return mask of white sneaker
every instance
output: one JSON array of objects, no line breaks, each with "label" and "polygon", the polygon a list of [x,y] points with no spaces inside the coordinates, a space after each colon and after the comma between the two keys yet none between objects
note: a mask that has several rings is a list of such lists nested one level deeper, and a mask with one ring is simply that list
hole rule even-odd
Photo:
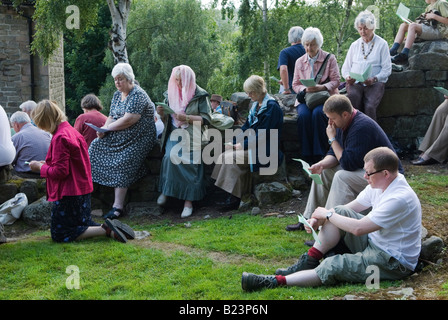
[{"label": "white sneaker", "polygon": [[193,209],[192,207],[184,207],[183,212],[182,210],[181,218],[186,218],[192,215]]},{"label": "white sneaker", "polygon": [[165,205],[167,201],[167,197],[163,194],[160,194],[160,195],[157,200],[157,205],[161,206]]}]

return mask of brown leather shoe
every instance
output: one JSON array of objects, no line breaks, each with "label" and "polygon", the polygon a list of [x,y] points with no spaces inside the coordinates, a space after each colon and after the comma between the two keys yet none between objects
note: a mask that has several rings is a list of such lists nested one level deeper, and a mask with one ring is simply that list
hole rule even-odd
[{"label": "brown leather shoe", "polygon": [[299,223],[295,224],[287,225],[285,229],[287,230],[285,231],[297,231],[304,230],[304,226],[303,223]]}]

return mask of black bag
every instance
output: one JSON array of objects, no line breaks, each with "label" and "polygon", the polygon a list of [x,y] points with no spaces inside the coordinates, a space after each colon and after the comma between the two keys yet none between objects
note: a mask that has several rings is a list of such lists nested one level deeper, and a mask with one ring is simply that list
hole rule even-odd
[{"label": "black bag", "polygon": [[229,101],[223,101],[222,100],[221,105],[222,114],[229,116],[233,118],[235,122],[237,122],[239,118],[238,110],[238,106],[234,103]]},{"label": "black bag", "polygon": [[436,20],[427,20],[426,18],[426,14],[429,13],[433,13],[437,15],[441,16],[441,14],[439,11],[435,10],[430,10],[429,12],[421,14],[420,16],[416,18],[416,23],[421,24],[423,24],[431,27],[435,29],[437,26],[438,21]]},{"label": "black bag", "polygon": [[[303,91],[297,94],[297,100],[301,103],[305,103],[310,110],[312,110],[319,105],[323,104],[330,96],[329,92],[327,90],[311,93]],[[332,54],[328,54],[318,72],[314,80],[318,84],[319,84],[326,66],[328,60],[331,55]]]}]

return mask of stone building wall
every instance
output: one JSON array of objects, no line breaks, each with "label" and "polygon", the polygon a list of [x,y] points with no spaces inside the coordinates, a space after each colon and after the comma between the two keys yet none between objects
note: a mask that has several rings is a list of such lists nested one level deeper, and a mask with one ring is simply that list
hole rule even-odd
[{"label": "stone building wall", "polygon": [[38,101],[49,98],[57,101],[61,108],[65,110],[65,100],[64,85],[62,39],[61,42],[61,48],[50,61],[48,65],[44,65],[40,58],[30,54],[30,32],[33,33],[33,25],[31,20],[34,10],[32,6],[22,6],[23,15],[18,14],[12,5],[7,5],[3,0],[0,4],[0,105],[2,105],[8,115],[18,111],[21,103],[28,100]]}]

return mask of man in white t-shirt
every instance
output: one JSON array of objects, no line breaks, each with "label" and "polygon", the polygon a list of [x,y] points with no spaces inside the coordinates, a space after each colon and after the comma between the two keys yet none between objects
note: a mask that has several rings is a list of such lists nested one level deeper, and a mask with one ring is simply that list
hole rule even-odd
[{"label": "man in white t-shirt", "polygon": [[[386,147],[379,147],[368,152],[364,158],[365,177],[369,185],[360,193],[356,199],[346,205],[328,209],[320,207],[315,210],[308,222],[315,231],[322,226],[314,246],[299,259],[297,263],[286,269],[277,269],[276,274],[272,276],[258,275],[244,272],[242,278],[243,290],[250,291],[266,288],[273,288],[281,285],[294,286],[306,286],[331,285],[342,282],[365,282],[369,279],[384,280],[397,280],[409,276],[415,269],[421,249],[421,205],[417,196],[398,169],[399,160],[395,152]],[[326,258],[320,262],[323,256],[339,244],[341,240],[348,250],[346,254],[337,254]],[[369,214],[365,216],[358,213],[372,207]],[[306,231],[311,232],[309,227]]]}]

